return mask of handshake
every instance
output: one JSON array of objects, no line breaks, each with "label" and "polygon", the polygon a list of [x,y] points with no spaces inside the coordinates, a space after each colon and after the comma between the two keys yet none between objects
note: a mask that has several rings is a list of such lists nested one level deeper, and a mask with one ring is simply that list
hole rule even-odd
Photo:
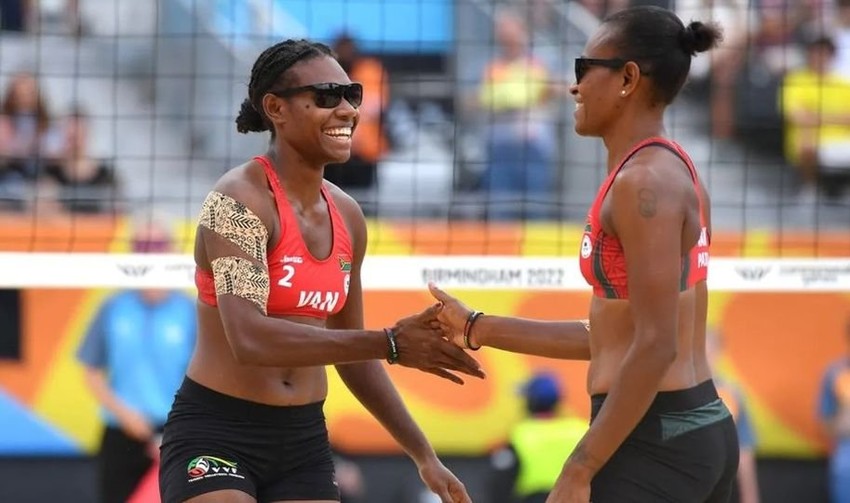
[{"label": "handshake", "polygon": [[430,283],[428,288],[437,302],[420,313],[400,320],[391,328],[385,329],[388,339],[388,361],[427,372],[449,380],[458,384],[463,384],[463,380],[452,372],[461,373],[484,379],[485,375],[478,362],[467,353],[464,349],[478,349],[470,339],[470,333],[476,317],[479,313],[471,310],[459,301]]}]

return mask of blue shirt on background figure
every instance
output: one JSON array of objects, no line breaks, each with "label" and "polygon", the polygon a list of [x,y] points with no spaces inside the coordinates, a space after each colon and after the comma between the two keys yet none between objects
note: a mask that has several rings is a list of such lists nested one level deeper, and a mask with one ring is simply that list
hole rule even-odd
[{"label": "blue shirt on background figure", "polygon": [[[182,291],[148,289],[118,292],[107,298],[98,310],[77,352],[77,359],[85,366],[85,381],[100,406],[105,427],[98,457],[100,483],[99,492],[103,503],[126,502],[158,458],[159,434],[165,422],[176,392],[183,378],[195,344],[196,332],[195,301]],[[133,252],[171,252],[171,243],[166,228],[148,224],[134,235]]]}]

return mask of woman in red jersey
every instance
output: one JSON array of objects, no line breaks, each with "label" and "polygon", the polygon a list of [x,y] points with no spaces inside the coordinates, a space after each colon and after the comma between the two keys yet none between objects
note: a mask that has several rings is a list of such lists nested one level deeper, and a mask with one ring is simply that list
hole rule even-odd
[{"label": "woman in red jersey", "polygon": [[195,248],[198,324],[197,344],[185,379],[176,396],[164,430],[161,457],[160,484],[163,502],[339,502],[323,409],[328,387],[325,365],[333,364],[350,391],[390,432],[414,460],[424,483],[445,502],[470,502],[464,486],[440,463],[428,441],[412,420],[381,364],[383,358],[461,383],[453,371],[483,377],[478,364],[461,349],[442,338],[429,310],[384,330],[364,330],[360,272],[367,242],[365,219],[356,201],[322,178],[325,164],[344,162],[350,154],[352,135],[357,125],[363,87],[351,82],[326,45],[289,39],[265,50],[253,65],[248,93],[235,124],[241,133],[272,131],[268,152],[224,173],[207,197],[201,210]]},{"label": "woman in red jersey", "polygon": [[560,503],[659,502],[721,502],[729,499],[738,461],[737,435],[730,413],[717,396],[705,356],[706,288],[710,232],[709,198],[686,151],[665,136],[664,113],[685,82],[693,54],[713,48],[720,40],[719,28],[695,21],[686,26],[671,11],[643,6],[624,10],[607,17],[575,63],[576,83],[570,88],[576,102],[576,130],[580,135],[601,137],[608,151],[607,177],[590,209],[579,253],[581,271],[593,289],[589,320],[550,322],[482,315],[432,286],[432,293],[444,306],[437,316],[456,345],[472,349],[485,345],[510,351],[566,359],[590,360],[588,387],[592,400],[591,427],[565,464],[548,501]]}]

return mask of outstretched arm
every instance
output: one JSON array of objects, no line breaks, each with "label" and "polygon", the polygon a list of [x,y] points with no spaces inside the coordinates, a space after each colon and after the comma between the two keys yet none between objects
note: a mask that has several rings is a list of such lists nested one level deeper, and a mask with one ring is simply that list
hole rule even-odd
[{"label": "outstretched arm", "polygon": [[[454,343],[461,347],[476,348],[486,346],[512,352],[560,359],[581,360],[590,360],[589,338],[590,326],[588,320],[556,321],[548,321],[480,314],[469,327],[467,321],[474,312],[458,300],[432,284],[428,287],[435,299],[441,303],[442,307],[437,316],[445,333],[449,335]],[[468,342],[464,336],[465,332],[468,336]]]},{"label": "outstretched arm", "polygon": [[[265,310],[271,286],[267,264],[268,229],[274,228],[276,210],[263,189],[253,182],[232,172],[222,179],[203,205],[198,232],[204,244],[195,255],[199,266],[211,270],[214,278],[218,308],[225,334],[235,359],[241,363],[254,366],[297,367],[324,365],[380,359],[388,354],[388,337],[383,331],[355,329],[337,330],[322,328],[267,316]],[[439,373],[445,369],[476,375],[480,374],[477,362],[439,337],[435,337],[432,330],[408,324],[398,336],[399,363]]]}]

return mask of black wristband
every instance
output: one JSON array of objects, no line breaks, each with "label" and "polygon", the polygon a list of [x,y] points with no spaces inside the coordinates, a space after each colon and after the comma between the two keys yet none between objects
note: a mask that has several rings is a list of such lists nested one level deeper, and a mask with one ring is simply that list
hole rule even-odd
[{"label": "black wristband", "polygon": [[384,331],[387,337],[388,341],[388,355],[386,359],[389,364],[393,364],[397,363],[399,356],[398,348],[396,339],[396,335],[392,328],[385,328]]},{"label": "black wristband", "polygon": [[480,345],[473,347],[470,342],[470,337],[472,328],[475,322],[483,313],[479,311],[472,311],[467,319],[464,329],[463,335],[464,345],[469,349],[475,351],[479,350],[481,347]]}]

